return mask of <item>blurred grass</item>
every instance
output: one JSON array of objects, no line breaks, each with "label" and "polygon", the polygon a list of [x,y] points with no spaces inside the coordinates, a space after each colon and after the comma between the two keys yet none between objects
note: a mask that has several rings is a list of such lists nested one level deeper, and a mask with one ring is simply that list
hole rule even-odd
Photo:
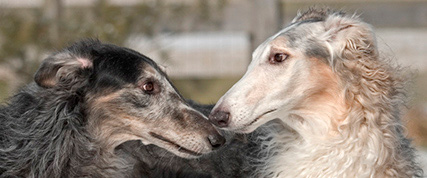
[{"label": "blurred grass", "polygon": [[414,80],[415,87],[414,85],[414,87],[415,95],[413,99],[414,104],[423,104],[427,103],[427,72],[422,72],[424,73],[418,73],[418,74]]},{"label": "blurred grass", "polygon": [[231,88],[233,84],[237,82],[241,77],[231,77],[229,78],[221,78],[199,79],[195,78],[189,79],[177,79],[171,78],[172,82],[177,88],[180,93],[186,98],[191,99],[197,102],[204,104],[215,104],[222,95]]},{"label": "blurred grass", "polygon": [[418,73],[418,74],[414,80],[414,88],[413,86],[414,95],[410,104],[410,108],[406,114],[404,120],[407,127],[408,136],[413,139],[415,144],[422,147],[427,148],[427,72]]},{"label": "blurred grass", "polygon": [[0,103],[2,102],[10,95],[8,91],[9,91],[9,87],[7,81],[1,80],[0,81]]}]

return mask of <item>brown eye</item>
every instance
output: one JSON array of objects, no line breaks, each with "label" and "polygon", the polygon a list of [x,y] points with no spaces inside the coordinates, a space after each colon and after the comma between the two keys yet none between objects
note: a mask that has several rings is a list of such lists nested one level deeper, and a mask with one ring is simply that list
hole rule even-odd
[{"label": "brown eye", "polygon": [[148,82],[146,83],[142,86],[142,89],[147,92],[153,92],[154,90],[154,86],[153,82]]},{"label": "brown eye", "polygon": [[276,53],[275,55],[270,58],[269,62],[273,64],[278,63],[285,61],[288,57],[288,55],[284,53]]},{"label": "brown eye", "polygon": [[160,92],[161,90],[161,88],[157,82],[149,79],[147,80],[143,83],[142,82],[139,86],[139,88],[147,94],[156,94]]}]

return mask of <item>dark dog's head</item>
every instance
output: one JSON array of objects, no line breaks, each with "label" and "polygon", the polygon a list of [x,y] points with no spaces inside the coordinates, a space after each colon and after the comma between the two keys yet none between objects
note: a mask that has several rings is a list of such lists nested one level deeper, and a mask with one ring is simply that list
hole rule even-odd
[{"label": "dark dog's head", "polygon": [[86,119],[85,127],[95,141],[108,150],[112,150],[123,142],[130,140],[140,140],[145,144],[154,144],[182,157],[194,157],[207,153],[223,144],[225,140],[201,113],[190,107],[172,85],[163,71],[149,58],[132,50],[108,44],[103,44],[95,40],[86,40],[75,44],[47,58],[42,64],[34,77],[37,84],[47,90],[75,93],[81,95],[82,111]]}]

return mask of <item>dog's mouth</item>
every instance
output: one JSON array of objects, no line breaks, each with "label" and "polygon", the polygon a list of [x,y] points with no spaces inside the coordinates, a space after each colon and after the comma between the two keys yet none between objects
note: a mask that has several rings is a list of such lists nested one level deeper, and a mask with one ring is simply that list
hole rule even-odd
[{"label": "dog's mouth", "polygon": [[150,135],[155,138],[168,143],[174,147],[180,152],[188,154],[195,156],[200,156],[203,154],[193,151],[181,146],[178,144],[160,135],[153,132],[149,132]]},{"label": "dog's mouth", "polygon": [[266,112],[265,112],[254,119],[254,120],[244,126],[246,127],[250,126],[256,122],[265,115],[273,112],[277,110],[278,109],[272,109],[270,110]]},{"label": "dog's mouth", "polygon": [[264,116],[277,110],[278,109],[272,109],[270,110],[265,112],[257,117],[252,121],[251,122],[244,125],[238,129],[235,130],[240,130],[242,132],[247,132],[249,129],[249,127],[258,121]]}]

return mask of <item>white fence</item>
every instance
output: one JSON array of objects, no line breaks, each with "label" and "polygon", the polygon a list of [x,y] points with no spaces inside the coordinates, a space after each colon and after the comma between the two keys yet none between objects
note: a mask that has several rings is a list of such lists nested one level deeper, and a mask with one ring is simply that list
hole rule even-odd
[{"label": "white fence", "polygon": [[243,32],[204,32],[202,33],[190,33],[174,35],[163,35],[159,37],[149,38],[143,36],[133,35],[128,39],[127,46],[140,52],[151,58],[161,65],[165,66],[168,75],[181,78],[188,77],[193,77],[206,78],[213,77],[236,76],[241,76],[245,71],[251,59],[250,43],[248,34]]}]

